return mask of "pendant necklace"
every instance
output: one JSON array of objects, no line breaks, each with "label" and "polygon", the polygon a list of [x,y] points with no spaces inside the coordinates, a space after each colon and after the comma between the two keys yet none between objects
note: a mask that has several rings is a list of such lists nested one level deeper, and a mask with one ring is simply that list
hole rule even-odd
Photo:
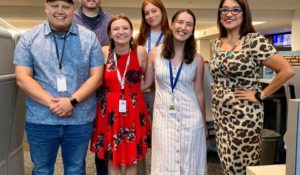
[{"label": "pendant necklace", "polygon": [[[234,53],[233,55],[235,49],[236,49],[240,42],[240,38],[236,43],[230,50],[226,52],[225,59],[232,59],[234,55]],[[220,56],[221,54],[221,47],[223,43],[223,40],[221,40],[219,44],[217,45],[219,45],[216,50],[217,54],[217,56]],[[217,62],[217,59],[214,60],[214,65],[215,65],[219,68],[223,67],[223,62],[225,61],[220,61],[219,65]]]}]

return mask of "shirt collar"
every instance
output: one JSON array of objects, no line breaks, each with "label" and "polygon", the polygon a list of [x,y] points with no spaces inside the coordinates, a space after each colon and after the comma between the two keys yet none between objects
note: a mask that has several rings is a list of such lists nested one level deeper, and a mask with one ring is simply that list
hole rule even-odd
[{"label": "shirt collar", "polygon": [[[101,7],[99,7],[99,12],[98,16],[100,17],[104,15],[104,13]],[[82,5],[78,10],[80,14],[80,15],[84,15],[82,7]]]},{"label": "shirt collar", "polygon": [[[77,27],[76,23],[72,22],[71,26],[70,27],[69,31],[68,31],[66,36],[70,35],[70,34],[74,35],[78,35],[79,34],[78,25]],[[51,30],[49,21],[47,20],[44,24],[44,35],[49,35],[53,32]]]}]

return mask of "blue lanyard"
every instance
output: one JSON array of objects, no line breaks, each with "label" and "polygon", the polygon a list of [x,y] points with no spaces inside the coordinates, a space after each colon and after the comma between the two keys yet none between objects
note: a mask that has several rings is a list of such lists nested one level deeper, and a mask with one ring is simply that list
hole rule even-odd
[{"label": "blue lanyard", "polygon": [[[148,54],[150,52],[151,48],[151,32],[150,32],[148,40]],[[155,46],[158,46],[162,38],[163,34],[162,32],[161,32],[158,39],[157,40]]]},{"label": "blue lanyard", "polygon": [[171,61],[169,59],[169,67],[170,77],[170,81],[172,92],[173,93],[179,79],[183,65],[183,61],[181,64],[176,75],[175,82],[173,80],[173,73]]}]

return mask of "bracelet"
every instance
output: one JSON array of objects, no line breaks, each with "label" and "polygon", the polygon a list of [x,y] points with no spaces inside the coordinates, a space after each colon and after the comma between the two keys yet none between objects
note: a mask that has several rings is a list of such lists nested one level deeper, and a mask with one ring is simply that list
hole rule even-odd
[{"label": "bracelet", "polygon": [[255,97],[261,104],[263,101],[261,98],[261,92],[257,91],[254,96],[255,96]]}]

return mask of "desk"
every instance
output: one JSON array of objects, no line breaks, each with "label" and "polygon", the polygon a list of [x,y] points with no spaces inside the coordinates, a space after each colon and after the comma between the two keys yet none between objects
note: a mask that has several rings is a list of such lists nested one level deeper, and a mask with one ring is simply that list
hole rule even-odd
[{"label": "desk", "polygon": [[274,165],[258,166],[251,166],[246,168],[246,175],[286,175],[286,166],[285,164],[281,164],[279,165]]}]

